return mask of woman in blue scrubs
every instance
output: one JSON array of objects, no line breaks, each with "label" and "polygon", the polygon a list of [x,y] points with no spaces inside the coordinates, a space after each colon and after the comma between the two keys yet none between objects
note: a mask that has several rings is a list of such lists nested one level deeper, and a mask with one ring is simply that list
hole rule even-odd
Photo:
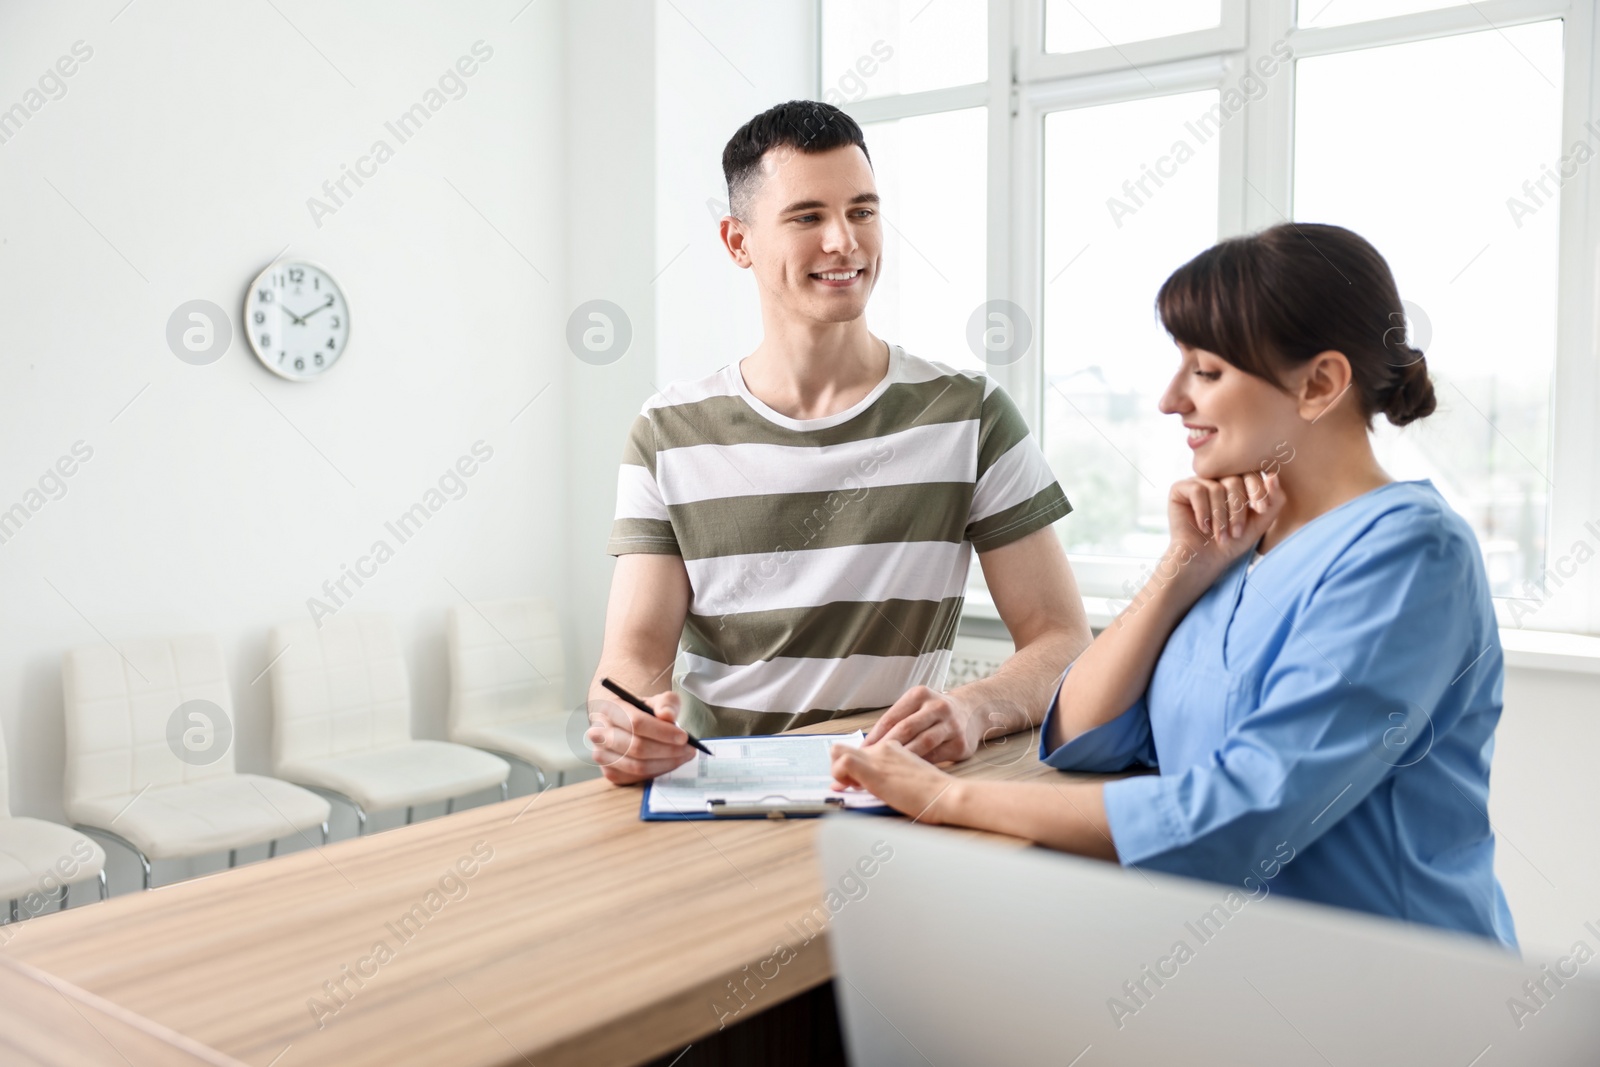
[{"label": "woman in blue scrubs", "polygon": [[1175,272],[1161,288],[1156,308],[1178,347],[1179,365],[1159,404],[1185,427],[1195,476],[1173,485],[1169,500],[1170,545],[1143,590],[1067,671],[1042,724],[1041,758],[1056,769],[1086,772],[1158,771],[1104,782],[1013,783],[956,779],[900,745],[892,722],[874,729],[873,745],[833,752],[838,783],[863,786],[920,821],[972,826],[1146,868],[1467,932],[1516,946],[1512,918],[1493,870],[1494,836],[1487,814],[1490,761],[1502,702],[1503,660],[1490,593],[1475,536],[1429,481],[1392,481],[1374,458],[1369,435],[1375,415],[1401,426],[1431,414],[1436,404],[1423,354],[1407,345],[1402,307],[1389,266],[1368,242],[1339,226],[1287,224],[1212,247]]}]

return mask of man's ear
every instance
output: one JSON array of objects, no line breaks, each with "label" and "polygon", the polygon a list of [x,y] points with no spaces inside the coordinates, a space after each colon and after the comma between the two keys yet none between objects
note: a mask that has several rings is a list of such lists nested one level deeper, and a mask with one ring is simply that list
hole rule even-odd
[{"label": "man's ear", "polygon": [[741,220],[731,214],[723,216],[719,225],[719,233],[723,244],[733,262],[741,268],[748,269],[752,264],[751,256],[747,247],[748,235]]},{"label": "man's ear", "polygon": [[1301,368],[1298,387],[1299,415],[1308,421],[1315,422],[1334,408],[1352,401],[1347,395],[1353,387],[1353,374],[1348,358],[1338,350],[1326,350],[1316,355]]}]

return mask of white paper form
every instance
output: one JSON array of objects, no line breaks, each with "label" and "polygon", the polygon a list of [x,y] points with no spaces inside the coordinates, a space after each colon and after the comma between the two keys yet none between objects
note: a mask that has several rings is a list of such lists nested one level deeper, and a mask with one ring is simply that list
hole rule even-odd
[{"label": "white paper form", "polygon": [[830,750],[834,744],[861,746],[866,736],[861,730],[848,734],[817,734],[739,737],[704,740],[715,756],[697,753],[694,760],[652,780],[648,804],[651,813],[682,814],[707,812],[709,801],[719,800],[738,805],[798,803],[815,803],[842,796],[846,807],[878,807],[884,802],[865,790],[833,790]]}]

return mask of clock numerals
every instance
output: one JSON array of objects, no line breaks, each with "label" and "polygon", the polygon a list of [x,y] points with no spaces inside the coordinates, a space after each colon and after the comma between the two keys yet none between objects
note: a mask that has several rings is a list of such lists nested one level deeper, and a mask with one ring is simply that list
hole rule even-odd
[{"label": "clock numerals", "polygon": [[275,264],[258,276],[247,291],[245,318],[248,324],[245,334],[264,366],[290,380],[314,380],[339,360],[348,339],[348,308],[336,281],[314,265],[290,260]]}]

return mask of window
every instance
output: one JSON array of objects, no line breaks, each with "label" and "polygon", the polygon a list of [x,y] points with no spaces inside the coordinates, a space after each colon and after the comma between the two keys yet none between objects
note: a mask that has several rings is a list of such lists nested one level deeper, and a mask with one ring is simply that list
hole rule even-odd
[{"label": "window", "polygon": [[1124,0],[1045,0],[1044,51],[1055,53],[1087,51],[1104,47],[1111,47],[1218,26],[1222,13],[1221,0],[1144,0],[1135,4]]},{"label": "window", "polygon": [[[1380,421],[1379,455],[1396,477],[1430,477],[1477,532],[1504,625],[1600,632],[1600,380],[1595,335],[1600,227],[1600,124],[1585,121],[1600,111],[1595,0],[1149,0],[993,0],[987,5],[951,0],[822,0],[818,90],[839,89],[843,72],[875,43],[894,56],[840,103],[866,125],[886,182],[886,215],[904,232],[869,312],[875,328],[934,358],[965,352],[963,318],[981,300],[1009,299],[1029,315],[1034,343],[1022,357],[987,366],[1025,412],[1076,510],[1058,526],[1086,595],[1126,598],[1166,542],[1165,490],[1189,465],[1177,427],[1154,408],[1177,358],[1152,309],[1165,275],[1217,239],[1294,218],[1343,224],[1370,238],[1390,262],[1407,305],[1412,341],[1428,351],[1440,412],[1401,431]],[[956,276],[930,248],[985,269]]]},{"label": "window", "polygon": [[822,0],[821,69],[819,98],[839,106],[869,98],[926,91],[984,81],[986,77],[987,4],[982,0]]},{"label": "window", "polygon": [[[1560,155],[1562,22],[1553,21],[1305,59],[1297,70],[1293,212],[1298,219],[1336,221],[1373,240],[1393,268],[1403,297],[1415,304],[1413,331],[1422,333],[1439,403],[1437,414],[1400,432],[1380,419],[1379,458],[1395,477],[1428,477],[1477,532],[1495,595],[1512,595],[1544,571],[1550,471],[1550,400],[1555,363],[1558,224],[1555,210],[1512,219],[1505,199]],[[1367,151],[1376,131],[1393,131],[1405,144],[1404,158],[1386,160]],[[1441,169],[1407,166],[1407,160],[1440,160]]]},{"label": "window", "polygon": [[[1058,525],[1070,554],[1141,557],[1158,555],[1166,543],[1166,495],[1171,483],[1187,474],[1180,432],[1155,404],[1176,363],[1172,343],[1153,315],[1153,296],[1169,271],[1216,241],[1219,156],[1215,135],[1202,141],[1184,128],[1210,113],[1220,97],[1215,89],[1053,111],[1044,118],[1043,247],[1043,403],[1046,456],[1060,477],[1070,471],[1074,521]],[[1173,153],[1176,137],[1195,142],[1186,152]]]},{"label": "window", "polygon": [[894,341],[915,355],[963,369],[983,370],[983,365],[964,340],[968,317],[985,299],[986,111],[975,108],[864,125],[878,190],[883,199],[884,267],[876,285],[868,312],[869,327],[879,336]]}]

